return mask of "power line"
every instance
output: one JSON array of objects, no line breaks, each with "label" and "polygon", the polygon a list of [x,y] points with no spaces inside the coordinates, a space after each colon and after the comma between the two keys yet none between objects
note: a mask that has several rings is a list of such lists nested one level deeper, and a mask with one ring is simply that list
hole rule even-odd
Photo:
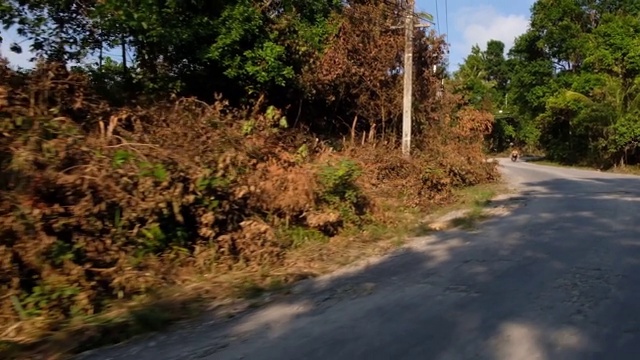
[{"label": "power line", "polygon": [[448,21],[448,0],[445,0],[445,17],[446,33],[446,37],[448,43],[449,28]]},{"label": "power line", "polygon": [[436,20],[438,33],[441,33],[440,26],[439,14],[438,7],[438,0],[435,1],[436,16]]}]

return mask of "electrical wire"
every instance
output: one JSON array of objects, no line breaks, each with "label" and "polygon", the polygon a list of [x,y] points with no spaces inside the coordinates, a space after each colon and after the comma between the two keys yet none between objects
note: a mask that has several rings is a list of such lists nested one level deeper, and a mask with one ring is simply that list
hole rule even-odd
[{"label": "electrical wire", "polygon": [[445,21],[446,31],[445,42],[448,44],[447,49],[445,57],[447,63],[449,63],[450,58],[449,57],[450,53],[449,34],[448,15],[448,0],[445,0]]},{"label": "electrical wire", "polygon": [[436,19],[437,29],[438,33],[441,33],[440,26],[439,14],[438,5],[438,0],[436,0],[435,3],[436,15]]},{"label": "electrical wire", "polygon": [[445,0],[445,17],[446,35],[446,39],[448,43],[449,30],[448,19],[448,0]]}]

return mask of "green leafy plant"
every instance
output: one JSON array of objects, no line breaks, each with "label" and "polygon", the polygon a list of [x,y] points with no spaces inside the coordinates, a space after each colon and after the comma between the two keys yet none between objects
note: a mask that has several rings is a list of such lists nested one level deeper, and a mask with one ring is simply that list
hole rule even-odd
[{"label": "green leafy plant", "polygon": [[342,159],[336,164],[328,164],[321,168],[319,175],[319,179],[322,189],[320,196],[320,200],[332,208],[338,210],[343,220],[356,224],[361,221],[359,214],[362,213],[366,202],[365,198],[356,182],[362,171],[358,165],[353,161],[348,159]]},{"label": "green leafy plant", "polygon": [[353,160],[343,159],[334,165],[327,165],[322,168],[319,175],[320,183],[323,187],[323,191],[321,196],[323,200],[329,203],[338,203],[344,201],[354,203],[357,201],[360,191],[356,183],[357,178],[361,175],[361,169]]},{"label": "green leafy plant", "polygon": [[22,309],[24,309],[24,314],[28,317],[38,316],[51,307],[57,308],[58,310],[67,309],[73,309],[74,299],[80,292],[80,288],[73,286],[55,286],[44,283],[34,287],[28,295],[24,297],[20,304]]},{"label": "green leafy plant", "polygon": [[142,176],[151,177],[158,181],[162,182],[167,180],[169,175],[165,167],[161,164],[153,164],[146,162],[141,162],[140,164],[141,170],[142,168],[140,175]]},{"label": "green leafy plant", "polygon": [[133,160],[135,157],[135,155],[128,151],[118,149],[114,154],[112,163],[114,168],[119,168],[129,161]]}]

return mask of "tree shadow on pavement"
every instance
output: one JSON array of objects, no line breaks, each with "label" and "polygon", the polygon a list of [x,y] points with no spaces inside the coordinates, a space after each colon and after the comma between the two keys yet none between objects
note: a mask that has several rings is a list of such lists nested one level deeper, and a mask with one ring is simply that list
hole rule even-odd
[{"label": "tree shadow on pavement", "polygon": [[289,296],[274,298],[270,305],[248,312],[226,323],[204,318],[191,327],[157,334],[145,340],[84,354],[81,359],[409,359],[635,359],[640,351],[640,178],[556,179],[526,184],[526,190],[519,197],[495,202],[493,206],[516,204],[507,216],[491,218],[473,232],[454,230],[419,238],[395,253],[337,273],[298,284]]}]

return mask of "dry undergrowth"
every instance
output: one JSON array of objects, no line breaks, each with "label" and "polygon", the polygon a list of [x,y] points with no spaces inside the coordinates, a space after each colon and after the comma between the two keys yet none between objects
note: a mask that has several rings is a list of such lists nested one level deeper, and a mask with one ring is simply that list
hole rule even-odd
[{"label": "dry undergrowth", "polygon": [[469,139],[481,138],[485,127],[460,126],[477,120],[474,113],[443,121],[431,128],[429,138],[411,160],[389,154],[398,152],[392,145],[374,142],[334,152],[312,137],[288,129],[287,119],[273,107],[242,110],[232,109],[221,100],[211,105],[187,98],[146,108],[111,108],[93,97],[84,77],[52,65],[40,64],[30,77],[15,73],[0,63],[0,84],[0,105],[0,330],[0,353],[25,346],[41,354],[71,352],[102,343],[121,340],[133,334],[155,328],[199,309],[200,304],[235,297],[249,297],[265,289],[274,289],[304,277],[320,274],[367,254],[384,251],[395,245],[392,241],[372,246],[373,241],[388,238],[389,229],[404,229],[410,235],[411,212],[452,201],[457,188],[495,180],[495,169],[482,161],[481,142]]}]

